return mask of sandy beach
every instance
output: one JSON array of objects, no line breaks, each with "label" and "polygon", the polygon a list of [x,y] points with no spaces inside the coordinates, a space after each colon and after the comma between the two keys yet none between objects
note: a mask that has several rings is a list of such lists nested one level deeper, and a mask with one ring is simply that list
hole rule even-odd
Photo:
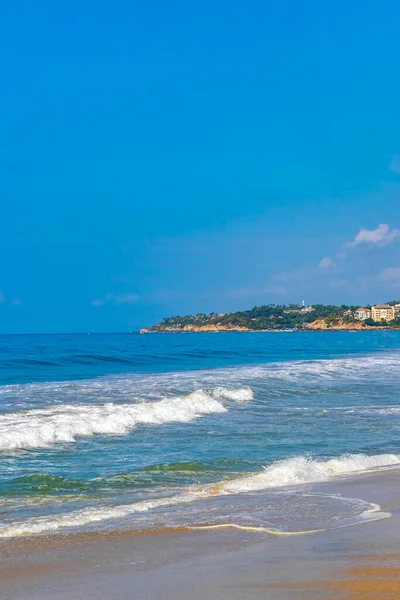
[{"label": "sandy beach", "polygon": [[400,65],[400,2],[280,1],[171,2],[10,0],[2,3],[0,23],[2,110],[0,157],[1,234],[0,305],[0,600],[400,600],[400,83],[395,75]]},{"label": "sandy beach", "polygon": [[0,565],[1,597],[10,600],[46,599],[121,598],[199,600],[205,598],[220,600],[249,598],[275,600],[307,600],[329,598],[356,600],[394,600],[400,597],[400,565],[399,542],[400,527],[399,470],[365,474],[352,479],[308,486],[315,492],[339,494],[380,504],[382,510],[392,513],[390,518],[364,524],[304,535],[267,537],[259,532],[232,529],[204,530],[174,530],[145,533],[118,532],[43,536],[3,540],[0,546]]}]

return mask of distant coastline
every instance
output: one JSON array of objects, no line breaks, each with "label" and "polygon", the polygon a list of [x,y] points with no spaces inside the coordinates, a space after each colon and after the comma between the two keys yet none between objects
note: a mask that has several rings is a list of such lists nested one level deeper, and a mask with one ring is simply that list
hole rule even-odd
[{"label": "distant coastline", "polygon": [[189,333],[250,332],[283,332],[312,331],[357,331],[400,330],[400,303],[393,301],[386,304],[363,307],[343,305],[339,306],[318,304],[306,306],[304,302],[300,305],[265,305],[246,310],[233,313],[200,313],[196,315],[176,316],[165,318],[160,322],[148,328],[141,329],[140,333]]},{"label": "distant coastline", "polygon": [[349,332],[380,331],[400,331],[400,328],[385,326],[374,326],[372,327],[364,327],[360,328],[348,327],[306,327],[294,329],[257,329],[235,328],[218,329],[203,327],[205,328],[183,329],[166,329],[158,330],[151,328],[144,328],[137,332],[132,333],[147,334],[185,334],[208,333],[292,333],[307,332],[309,333],[325,331],[326,332],[336,332],[345,331]]}]

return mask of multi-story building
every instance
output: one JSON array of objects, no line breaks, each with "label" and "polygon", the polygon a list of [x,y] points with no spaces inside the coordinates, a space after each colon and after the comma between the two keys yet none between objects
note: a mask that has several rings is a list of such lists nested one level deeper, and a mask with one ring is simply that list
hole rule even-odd
[{"label": "multi-story building", "polygon": [[395,310],[393,306],[387,305],[381,304],[383,305],[377,305],[372,307],[371,311],[373,320],[378,322],[381,321],[389,321],[394,320],[395,316]]},{"label": "multi-story building", "polygon": [[371,318],[371,310],[363,307],[359,307],[354,313],[355,319],[360,320],[365,320]]}]

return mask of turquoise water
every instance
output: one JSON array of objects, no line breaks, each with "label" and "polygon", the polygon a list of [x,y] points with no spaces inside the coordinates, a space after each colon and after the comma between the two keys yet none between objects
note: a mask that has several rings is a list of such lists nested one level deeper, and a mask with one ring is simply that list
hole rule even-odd
[{"label": "turquoise water", "polygon": [[349,524],[377,516],[377,508],[362,501],[315,493],[313,483],[353,475],[362,471],[398,467],[399,459],[400,332],[375,332],[109,335],[0,336],[0,537],[93,529],[150,529],[174,526],[214,525],[232,523],[278,532],[322,528]]}]

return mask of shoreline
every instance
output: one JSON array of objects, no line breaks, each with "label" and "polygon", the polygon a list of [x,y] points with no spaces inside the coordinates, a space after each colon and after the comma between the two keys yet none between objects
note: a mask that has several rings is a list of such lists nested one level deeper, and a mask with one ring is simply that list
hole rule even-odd
[{"label": "shoreline", "polygon": [[303,333],[326,332],[355,332],[360,333],[372,331],[400,331],[400,328],[378,327],[370,326],[372,327],[358,328],[315,328],[293,329],[267,329],[263,330],[247,329],[216,329],[182,330],[167,330],[159,331],[141,330],[131,333],[137,333],[145,335],[148,334],[185,334],[208,333]]},{"label": "shoreline", "polygon": [[338,494],[379,504],[383,510],[391,513],[391,518],[304,535],[284,536],[267,536],[263,533],[232,529],[206,530],[171,530],[143,533],[120,531],[67,534],[0,539],[0,583],[4,598],[15,600],[66,598],[156,598],[230,600],[249,598],[273,600],[307,600],[339,597],[353,600],[384,600],[400,597],[400,559],[398,544],[400,532],[399,468],[387,471],[364,473],[354,477],[305,486],[315,492]]}]

